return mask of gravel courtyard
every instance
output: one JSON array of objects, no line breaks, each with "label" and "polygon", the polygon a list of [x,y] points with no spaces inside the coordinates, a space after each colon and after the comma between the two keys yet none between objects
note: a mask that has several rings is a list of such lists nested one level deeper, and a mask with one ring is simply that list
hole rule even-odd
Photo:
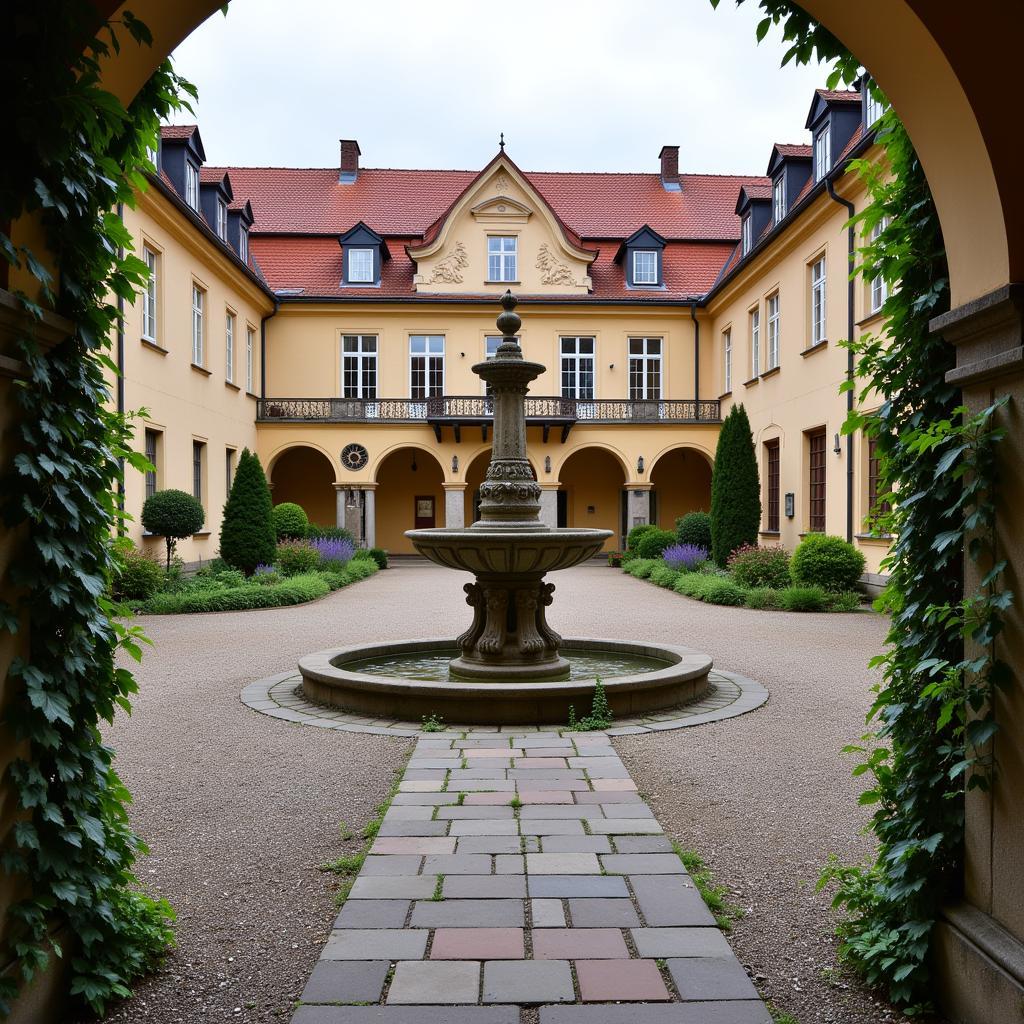
[{"label": "gravel courtyard", "polygon": [[[121,717],[106,735],[118,753],[117,768],[135,796],[132,824],[152,848],[138,871],[147,888],[169,899],[178,911],[179,947],[160,974],[138,986],[135,997],[106,1018],[116,1022],[285,1021],[325,941],[334,913],[330,877],[317,866],[362,845],[339,834],[342,820],[357,830],[375,811],[412,745],[407,740],[294,726],[250,711],[237,698],[245,683],[293,667],[299,656],[312,650],[365,640],[456,634],[467,620],[462,575],[416,563],[405,564],[310,605],[275,610],[141,619],[155,646],[137,672],[141,688],[132,717]],[[717,666],[758,679],[772,692],[768,705],[746,716],[696,728],[615,740],[617,749],[668,833],[701,854],[747,915],[732,931],[731,943],[767,998],[802,1024],[878,1024],[899,1019],[836,970],[828,894],[816,894],[812,884],[827,853],[855,859],[867,855],[871,844],[860,833],[867,816],[856,804],[859,787],[838,748],[861,734],[872,678],[865,662],[881,646],[886,622],[876,614],[800,615],[701,605],[595,564],[557,574],[551,625],[565,636],[643,637],[693,646],[713,656]]]}]

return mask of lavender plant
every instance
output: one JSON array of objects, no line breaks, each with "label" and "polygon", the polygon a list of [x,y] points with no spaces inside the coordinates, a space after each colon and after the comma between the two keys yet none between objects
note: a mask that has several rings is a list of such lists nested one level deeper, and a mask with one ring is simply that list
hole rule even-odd
[{"label": "lavender plant", "polygon": [[708,549],[697,545],[677,543],[666,548],[662,553],[662,559],[668,567],[675,571],[692,571],[708,560]]}]

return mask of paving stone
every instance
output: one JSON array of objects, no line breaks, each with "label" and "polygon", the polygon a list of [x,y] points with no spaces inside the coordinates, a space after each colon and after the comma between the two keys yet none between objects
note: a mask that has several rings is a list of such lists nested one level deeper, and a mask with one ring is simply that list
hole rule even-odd
[{"label": "paving stone", "polygon": [[572,739],[553,734],[540,734],[535,736],[524,736],[519,742],[519,747],[524,750],[528,750],[540,748],[559,749],[564,750],[573,748]]},{"label": "paving stone", "polygon": [[464,755],[467,759],[478,759],[503,758],[519,757],[523,755],[523,748],[502,747],[489,747],[466,748]]},{"label": "paving stone", "polygon": [[639,956],[660,958],[681,957],[733,957],[732,951],[721,931],[713,927],[647,927],[631,929],[631,935]]},{"label": "paving stone", "polygon": [[349,894],[349,900],[373,899],[420,899],[432,896],[436,883],[436,877],[427,875],[411,876],[366,876],[360,875],[355,881]]},{"label": "paving stone", "polygon": [[634,959],[592,960],[577,960],[575,966],[580,989],[580,994],[582,1002],[606,1002],[616,1000],[634,999],[648,1001],[667,1001],[672,998],[654,960]]},{"label": "paving stone", "polygon": [[714,926],[714,918],[694,885],[688,876],[630,876],[630,884],[647,926],[651,927],[674,926]]},{"label": "paving stone", "polygon": [[531,875],[590,875],[599,874],[601,870],[597,855],[592,853],[552,853],[527,854],[526,859],[527,873]]},{"label": "paving stone", "polygon": [[610,842],[608,837],[583,835],[579,836],[543,836],[542,843],[543,853],[610,853]]},{"label": "paving stone", "polygon": [[404,793],[417,793],[440,792],[444,785],[443,781],[412,781],[406,780],[399,783],[399,794]]},{"label": "paving stone", "polygon": [[384,817],[383,822],[399,820],[431,820],[434,815],[434,808],[426,805],[419,806],[415,805],[400,805],[390,807]]},{"label": "paving stone", "polygon": [[605,819],[594,819],[589,822],[591,832],[597,834],[659,834],[664,831],[656,820],[638,819]]},{"label": "paving stone", "polygon": [[593,787],[594,791],[609,792],[618,791],[623,792],[630,791],[635,792],[637,788],[635,783],[631,780],[627,778],[625,779],[598,779],[594,780]]},{"label": "paving stone", "polygon": [[557,790],[543,791],[519,788],[518,799],[524,805],[543,805],[570,804],[574,803],[572,791],[564,790]]},{"label": "paving stone", "polygon": [[488,806],[492,805],[501,806],[510,806],[513,798],[513,793],[510,791],[506,792],[491,792],[467,793],[462,806]]},{"label": "paving stone", "polygon": [[616,854],[601,856],[601,863],[606,872],[616,874],[643,875],[666,874],[687,874],[679,857],[674,853],[662,853],[660,854]]},{"label": "paving stone", "polygon": [[489,875],[491,870],[491,856],[486,854],[456,854],[452,855],[438,855],[426,856],[424,864],[424,873],[451,875],[461,874],[472,875]]},{"label": "paving stone", "polygon": [[[490,792],[494,793],[505,792],[509,794],[508,800],[511,800],[511,795],[515,790],[516,785],[514,780],[502,779],[491,780],[469,779],[458,783],[458,791],[469,793],[476,792]],[[467,802],[473,803],[469,800],[467,796]]]},{"label": "paving stone", "polygon": [[408,821],[398,820],[382,823],[377,834],[380,838],[393,837],[435,837],[447,835],[449,825],[448,821]]},{"label": "paving stone", "polygon": [[468,836],[458,837],[457,854],[517,854],[521,852],[522,846],[520,836]]},{"label": "paving stone", "polygon": [[500,854],[495,856],[495,874],[517,874],[521,875],[525,873],[525,859],[523,855],[519,854]]},{"label": "paving stone", "polygon": [[524,781],[534,780],[555,781],[571,781],[584,779],[584,772],[578,769],[524,768],[522,769],[510,769],[507,774],[508,778]]},{"label": "paving stone", "polygon": [[374,842],[370,854],[439,854],[454,853],[456,839],[444,837],[378,837]]},{"label": "paving stone", "polygon": [[740,1000],[758,999],[756,988],[738,961],[732,957],[704,958],[668,959],[668,967],[681,999],[685,1001]]},{"label": "paving stone", "polygon": [[436,1007],[391,1005],[387,1006],[303,1006],[298,1008],[292,1018],[292,1024],[519,1024],[519,1010],[515,1007],[493,1006],[489,1007],[445,1006]]},{"label": "paving stone", "polygon": [[524,927],[524,906],[521,900],[509,899],[447,899],[439,901],[421,901],[414,904],[410,926],[416,928],[465,927],[471,928],[486,927]]},{"label": "paving stone", "polygon": [[621,1003],[605,1006],[553,1006],[540,1008],[539,1024],[648,1024],[772,1024],[772,1017],[760,1001],[722,1001],[724,1002],[679,1003],[656,1005]]},{"label": "paving stone", "polygon": [[370,855],[365,858],[359,875],[364,876],[388,875],[386,876],[417,875],[423,860],[422,855]]},{"label": "paving stone", "polygon": [[479,820],[464,820],[451,822],[449,836],[512,836],[519,834],[519,826],[517,821],[513,819],[483,819]]},{"label": "paving stone", "polygon": [[531,900],[531,920],[534,928],[564,928],[567,924],[562,900],[549,898]]},{"label": "paving stone", "polygon": [[569,907],[573,928],[628,928],[640,926],[640,921],[631,899],[569,899]]},{"label": "paving stone", "polygon": [[551,757],[529,756],[515,759],[514,764],[511,766],[516,769],[557,769],[566,770],[569,766],[564,757]]},{"label": "paving stone", "polygon": [[[565,959],[628,959],[630,955],[620,930],[613,928],[533,928],[531,935],[534,960]],[[627,994],[620,998],[634,998]]]},{"label": "paving stone", "polygon": [[560,746],[549,745],[542,747],[529,747],[523,750],[526,758],[535,758],[554,757],[564,759],[573,755],[574,750],[569,743],[564,746]]},{"label": "paving stone", "polygon": [[458,793],[424,792],[412,792],[400,791],[392,799],[392,805],[424,805],[435,806],[456,804],[458,800]]},{"label": "paving stone", "polygon": [[623,803],[643,803],[642,799],[637,792],[613,792],[603,791],[597,792],[596,791],[576,793],[576,802],[580,804],[598,804]]},{"label": "paving stone", "polygon": [[673,852],[672,842],[664,836],[620,836],[615,838],[614,843],[617,852],[624,854],[663,853]]},{"label": "paving stone", "polygon": [[431,757],[415,758],[411,759],[408,766],[408,770],[434,770],[441,769],[446,770],[460,767],[461,759],[452,751],[452,756],[448,758]]},{"label": "paving stone", "polygon": [[424,955],[428,934],[426,930],[398,928],[394,929],[344,929],[332,931],[320,958],[324,960],[373,960],[384,959],[391,960],[420,958]]},{"label": "paving stone", "polygon": [[595,769],[602,768],[611,768],[620,769],[624,767],[622,761],[616,756],[602,756],[595,751],[589,750],[590,756],[575,756],[568,759],[570,767],[576,769],[586,769],[588,773]]},{"label": "paving stone", "polygon": [[571,968],[567,961],[498,961],[485,962],[483,981],[483,1002],[488,1003],[514,1003],[520,1005],[544,1003],[572,1002],[575,997]]},{"label": "paving stone", "polygon": [[570,876],[560,875],[558,876],[531,876],[527,878],[528,892],[531,897],[580,898],[629,897],[623,876]]},{"label": "paving stone", "polygon": [[453,790],[460,790],[464,782],[495,781],[505,780],[508,776],[504,767],[482,768],[459,770],[454,770],[448,773],[448,789]]},{"label": "paving stone", "polygon": [[437,818],[443,820],[451,820],[510,819],[514,817],[514,810],[510,804],[506,806],[455,806],[438,808]]},{"label": "paving stone", "polygon": [[509,779],[509,783],[531,793],[548,791],[561,792],[590,791],[590,783],[584,779],[552,779],[533,778],[523,780]]},{"label": "paving stone", "polygon": [[520,808],[519,817],[521,821],[534,820],[579,820],[604,817],[604,813],[599,806],[583,806],[575,804],[554,804],[550,805],[527,805]]},{"label": "paving stone", "polygon": [[448,768],[436,769],[415,769],[407,768],[403,776],[403,782],[407,783],[414,782],[443,782],[448,773]]},{"label": "paving stone", "polygon": [[337,916],[333,925],[334,929],[347,928],[403,928],[410,904],[409,899],[348,899]]},{"label": "paving stone", "polygon": [[435,930],[431,950],[430,958],[436,960],[522,960],[525,956],[523,928],[498,928],[439,928]]},{"label": "paving stone", "polygon": [[379,1001],[390,966],[390,960],[368,961],[335,961],[321,960],[314,968],[300,998],[305,1003],[347,1003]]},{"label": "paving stone", "polygon": [[581,820],[563,819],[527,819],[520,821],[520,831],[522,835],[527,836],[566,835],[581,836],[586,834]]},{"label": "paving stone", "polygon": [[477,1003],[479,991],[480,964],[476,962],[444,961],[403,961],[397,963],[387,998],[387,1004],[442,1004]]},{"label": "paving stone", "polygon": [[491,899],[498,898],[526,898],[526,880],[524,874],[514,874],[454,875],[444,879],[442,893],[445,898]]},{"label": "paving stone", "polygon": [[603,815],[608,818],[617,819],[629,818],[627,819],[643,818],[654,819],[654,815],[650,808],[644,803],[632,803],[626,804],[600,805]]}]

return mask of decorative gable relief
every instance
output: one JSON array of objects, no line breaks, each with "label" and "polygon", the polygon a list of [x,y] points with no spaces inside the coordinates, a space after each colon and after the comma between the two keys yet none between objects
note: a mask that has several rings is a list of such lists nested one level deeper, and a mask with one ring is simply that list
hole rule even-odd
[{"label": "decorative gable relief", "polygon": [[587,287],[589,283],[589,277],[582,281],[577,281],[569,265],[559,260],[551,251],[546,241],[540,247],[535,267],[541,271],[541,283],[547,285],[566,285],[572,287]]},{"label": "decorative gable relief", "polygon": [[429,280],[423,283],[432,284],[436,283],[451,284],[458,284],[463,282],[463,276],[462,271],[469,266],[470,262],[463,242],[457,241],[451,253],[441,258],[434,266],[432,275]]}]

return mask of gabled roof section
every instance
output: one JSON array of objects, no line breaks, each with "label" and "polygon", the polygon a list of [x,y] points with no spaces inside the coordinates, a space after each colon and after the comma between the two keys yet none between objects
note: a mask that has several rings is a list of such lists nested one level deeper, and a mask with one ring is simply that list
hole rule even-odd
[{"label": "gabled roof section", "polygon": [[628,248],[664,248],[668,241],[649,226],[645,224],[622,242],[615,253],[614,262],[620,262]]},{"label": "gabled roof section", "polygon": [[443,246],[450,226],[462,211],[471,205],[485,181],[500,172],[507,174],[537,206],[537,211],[549,221],[553,233],[563,249],[574,258],[591,264],[597,256],[597,250],[585,248],[580,237],[563,222],[544,196],[502,149],[472,181],[468,183],[461,193],[424,233],[424,240],[422,244],[407,247],[410,258],[416,260],[431,256]]},{"label": "gabled roof section", "polygon": [[771,185],[765,184],[752,184],[748,183],[740,187],[735,210],[738,215],[746,211],[753,202],[760,201],[766,201],[771,199]]},{"label": "gabled roof section", "polygon": [[186,143],[203,163],[207,160],[197,124],[191,125],[164,125],[160,127],[161,140],[173,143]]},{"label": "gabled roof section", "polygon": [[786,144],[776,143],[773,147],[772,153],[766,173],[770,177],[774,177],[780,167],[785,161],[800,160],[810,161],[812,157],[812,146],[803,144]]},{"label": "gabled roof section", "polygon": [[382,260],[390,260],[390,253],[383,237],[367,226],[364,222],[360,221],[346,232],[339,236],[338,241],[340,246],[379,246]]},{"label": "gabled roof section", "polygon": [[200,181],[201,185],[216,185],[230,204],[233,201],[234,197],[229,173],[221,169],[200,167]]},{"label": "gabled roof section", "polygon": [[861,92],[854,90],[837,90],[817,89],[813,98],[804,128],[811,129],[820,120],[832,105],[841,104],[861,104]]}]

